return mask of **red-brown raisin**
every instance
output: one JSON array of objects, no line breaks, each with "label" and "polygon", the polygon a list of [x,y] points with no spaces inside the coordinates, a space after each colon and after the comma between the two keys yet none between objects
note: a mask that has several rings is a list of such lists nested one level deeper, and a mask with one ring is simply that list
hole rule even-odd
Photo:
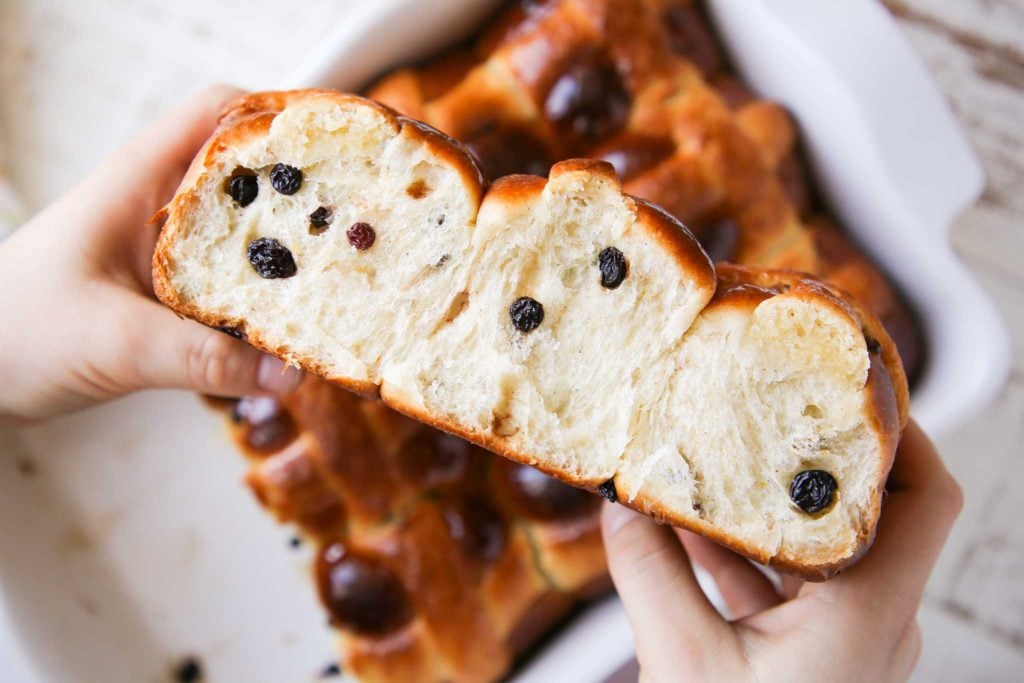
[{"label": "red-brown raisin", "polygon": [[357,222],[348,229],[346,234],[349,242],[357,249],[363,251],[367,250],[372,247],[375,242],[376,236],[374,228],[365,222]]}]

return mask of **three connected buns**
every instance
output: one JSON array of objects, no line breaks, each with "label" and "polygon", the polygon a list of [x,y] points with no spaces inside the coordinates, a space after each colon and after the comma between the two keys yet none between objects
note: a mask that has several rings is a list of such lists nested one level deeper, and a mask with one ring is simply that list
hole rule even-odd
[{"label": "three connected buns", "polygon": [[881,491],[906,414],[906,381],[892,342],[874,317],[835,289],[795,273],[713,265],[689,232],[664,211],[624,194],[610,165],[589,161],[560,162],[546,179],[519,175],[498,180],[486,194],[478,167],[457,142],[365,99],[324,91],[252,94],[237,101],[196,160],[169,206],[154,260],[154,286],[160,299],[183,315],[244,335],[249,342],[354,391],[381,397],[389,406],[573,484],[595,490],[670,523],[693,529],[758,560],[810,578],[824,578],[853,561],[869,544],[879,514]]}]

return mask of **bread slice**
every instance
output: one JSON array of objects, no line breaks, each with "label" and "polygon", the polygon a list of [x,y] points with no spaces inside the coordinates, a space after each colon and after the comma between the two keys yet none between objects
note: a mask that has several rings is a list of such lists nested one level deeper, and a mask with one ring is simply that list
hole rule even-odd
[{"label": "bread slice", "polygon": [[892,343],[876,320],[839,292],[799,274],[713,265],[687,230],[662,210],[623,194],[609,164],[578,160],[555,164],[548,179],[510,175],[484,192],[477,166],[456,142],[365,99],[326,91],[250,94],[231,106],[167,209],[152,268],[156,293],[171,309],[206,324],[230,328],[253,344],[347,388],[379,397],[398,410],[578,486],[591,488],[666,522],[700,532],[754,559],[812,579],[824,579],[856,559],[874,536],[883,486],[907,411],[906,381]]}]

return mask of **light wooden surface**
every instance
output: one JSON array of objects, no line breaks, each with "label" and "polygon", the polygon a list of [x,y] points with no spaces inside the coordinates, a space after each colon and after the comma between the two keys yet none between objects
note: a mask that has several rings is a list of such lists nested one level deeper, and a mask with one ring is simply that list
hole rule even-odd
[{"label": "light wooden surface", "polygon": [[[1024,438],[1024,12],[1021,0],[895,0],[887,3],[951,100],[985,166],[989,183],[982,200],[959,219],[952,236],[954,245],[1003,311],[1013,334],[1014,374],[989,413],[939,444],[945,458],[968,496],[965,510],[930,585],[920,617],[926,644],[916,677],[920,681],[1007,680],[1024,678],[1024,524],[1024,459],[1019,457]],[[92,0],[83,3],[52,0],[0,0],[0,139],[12,184],[30,209],[37,209],[63,192],[114,147],[200,85],[220,80],[254,88],[273,87],[314,43],[347,14],[352,0],[307,0],[301,4],[266,0],[178,0]]]}]

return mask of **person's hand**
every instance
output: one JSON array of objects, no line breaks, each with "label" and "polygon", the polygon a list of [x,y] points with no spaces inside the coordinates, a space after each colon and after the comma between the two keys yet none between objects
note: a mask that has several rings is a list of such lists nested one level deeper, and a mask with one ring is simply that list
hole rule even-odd
[{"label": "person's hand", "polygon": [[[607,505],[601,522],[611,573],[633,627],[642,681],[895,681],[907,679],[920,655],[921,637],[916,616],[926,582],[962,504],[962,493],[922,431],[912,422],[905,430],[887,486],[888,492],[874,545],[858,563],[826,583],[803,583],[785,576],[781,596],[765,576],[744,559],[701,537],[666,527],[617,505]],[[714,576],[733,621],[722,617],[707,599],[695,579],[688,556]]]},{"label": "person's hand", "polygon": [[289,392],[300,382],[301,373],[223,333],[180,318],[153,299],[150,264],[159,227],[146,222],[170,199],[191,160],[215,126],[221,107],[241,92],[224,86],[208,89],[125,145],[75,188],[31,220],[0,246],[0,423],[20,423],[56,415],[143,388],[176,386],[222,396]]}]

